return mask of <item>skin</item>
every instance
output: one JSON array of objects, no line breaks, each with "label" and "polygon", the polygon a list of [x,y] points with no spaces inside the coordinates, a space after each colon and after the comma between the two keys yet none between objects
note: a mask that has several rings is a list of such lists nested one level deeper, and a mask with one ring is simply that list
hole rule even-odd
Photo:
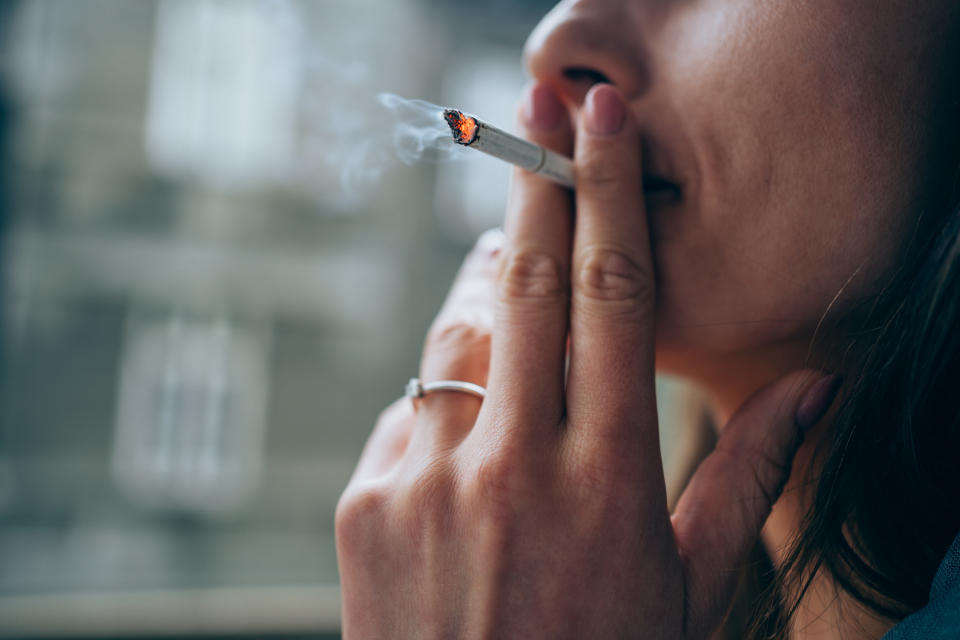
[{"label": "skin", "polygon": [[601,73],[626,93],[641,130],[646,170],[682,184],[681,199],[648,202],[658,280],[658,369],[701,378],[714,388],[717,376],[729,377],[730,355],[740,359],[780,344],[779,360],[795,359],[789,345],[805,351],[817,322],[842,287],[843,292],[831,311],[842,316],[883,281],[915,216],[928,176],[931,129],[923,130],[935,100],[933,61],[942,54],[936,36],[947,22],[950,2],[888,2],[881,7],[857,0],[770,3],[746,0],[714,0],[701,2],[563,2],[543,21],[528,42],[528,63],[535,78],[553,84],[573,105],[582,100],[591,80],[569,75],[571,70],[588,69]]},{"label": "skin", "polygon": [[[936,156],[937,86],[947,24],[955,23],[953,0],[866,2],[831,0],[774,3],[764,0],[564,1],[546,17],[527,43],[527,62],[535,82],[520,107],[521,135],[574,157],[578,179],[575,195],[528,173],[516,173],[502,239],[487,235],[468,258],[427,339],[420,375],[424,380],[463,379],[488,386],[485,401],[453,392],[395,404],[380,418],[336,511],[345,637],[593,637],[702,638],[717,628],[734,592],[736,570],[761,531],[792,466],[809,465],[811,444],[829,435],[829,409],[838,381],[808,366],[813,334],[826,337],[816,358],[829,365],[844,349],[842,328],[889,276],[929,191],[931,159]],[[722,433],[715,452],[703,462],[672,515],[666,509],[653,385],[655,369],[688,377],[709,393]],[[878,637],[892,622],[874,620],[834,594],[828,581],[820,580],[805,601],[793,629],[794,637]],[[804,490],[787,488],[763,534],[775,562],[804,505]]]}]

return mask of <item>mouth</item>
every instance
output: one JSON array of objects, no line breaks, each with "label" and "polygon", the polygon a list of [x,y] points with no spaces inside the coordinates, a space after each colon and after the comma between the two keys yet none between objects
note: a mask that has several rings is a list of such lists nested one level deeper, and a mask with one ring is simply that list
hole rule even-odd
[{"label": "mouth", "polygon": [[648,205],[654,204],[659,205],[676,202],[680,200],[682,191],[679,185],[659,176],[650,174],[643,174],[643,187],[644,197]]}]

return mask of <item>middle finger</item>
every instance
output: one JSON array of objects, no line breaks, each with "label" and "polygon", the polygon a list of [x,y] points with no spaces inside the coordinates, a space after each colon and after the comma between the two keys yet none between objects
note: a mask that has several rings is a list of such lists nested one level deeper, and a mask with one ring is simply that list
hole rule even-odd
[{"label": "middle finger", "polygon": [[643,193],[639,130],[621,93],[611,85],[598,85],[589,92],[580,116],[577,140],[577,219],[574,249],[570,342],[570,365],[567,395],[569,418],[592,444],[613,443],[609,451],[621,450],[624,442],[640,442],[651,463],[659,460],[654,383],[654,335],[655,283]]}]

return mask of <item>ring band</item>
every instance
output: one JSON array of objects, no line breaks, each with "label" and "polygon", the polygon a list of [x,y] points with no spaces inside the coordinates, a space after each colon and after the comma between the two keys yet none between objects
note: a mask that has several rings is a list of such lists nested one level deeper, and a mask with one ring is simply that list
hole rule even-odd
[{"label": "ring band", "polygon": [[411,378],[406,387],[404,396],[412,399],[417,398],[422,398],[429,393],[437,391],[454,391],[461,392],[476,396],[482,399],[486,394],[486,389],[479,385],[468,382],[456,380],[442,380],[424,384],[419,378]]}]

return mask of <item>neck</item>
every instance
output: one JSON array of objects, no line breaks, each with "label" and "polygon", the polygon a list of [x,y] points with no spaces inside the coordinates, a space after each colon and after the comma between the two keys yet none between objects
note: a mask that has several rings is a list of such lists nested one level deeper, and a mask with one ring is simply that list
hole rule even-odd
[{"label": "neck", "polygon": [[[722,430],[735,412],[753,393],[791,371],[809,366],[809,338],[776,345],[754,353],[721,358],[711,365],[700,366],[691,376],[688,370],[685,376],[694,381],[707,395],[715,424]],[[829,576],[820,575],[815,578],[792,620],[790,637],[796,640],[853,640],[879,637],[889,629],[893,622],[878,619],[849,596],[839,591]],[[762,541],[775,567],[781,567],[796,533],[801,527],[815,488],[807,481],[817,446],[832,435],[833,410],[809,431],[795,457],[790,478],[780,498],[776,503],[762,533]],[[815,362],[828,362],[826,358],[818,357]]]}]

